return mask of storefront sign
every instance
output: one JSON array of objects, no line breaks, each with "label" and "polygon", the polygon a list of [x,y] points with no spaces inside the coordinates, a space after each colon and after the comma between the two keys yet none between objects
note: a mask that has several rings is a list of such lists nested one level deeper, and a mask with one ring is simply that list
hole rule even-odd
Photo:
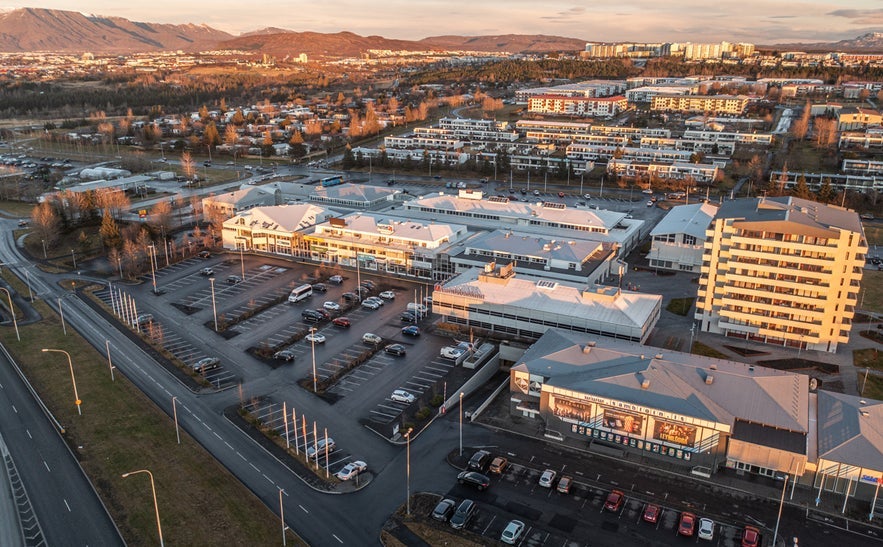
[{"label": "storefront sign", "polygon": [[685,425],[656,420],[654,426],[653,437],[658,440],[685,446],[694,446],[696,435],[696,428]]}]

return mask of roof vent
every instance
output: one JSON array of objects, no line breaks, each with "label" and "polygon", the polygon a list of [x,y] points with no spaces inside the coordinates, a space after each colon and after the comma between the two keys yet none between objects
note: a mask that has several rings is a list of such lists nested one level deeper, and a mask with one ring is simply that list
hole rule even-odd
[{"label": "roof vent", "polygon": [[748,369],[749,372],[754,372],[754,366],[749,366]]},{"label": "roof vent", "polygon": [[586,345],[590,347],[594,347],[596,346],[596,342],[594,341],[588,341]]},{"label": "roof vent", "polygon": [[662,353],[658,353],[653,357],[658,360],[659,360],[663,359],[663,355]]},{"label": "roof vent", "polygon": [[705,378],[705,381],[706,385],[710,385],[712,384],[714,380],[714,376],[710,374],[707,374]]},{"label": "roof vent", "polygon": [[869,412],[865,410],[861,410],[860,412],[861,416],[866,417],[870,415],[870,413]]},{"label": "roof vent", "polygon": [[717,365],[715,364],[711,364],[709,368],[712,370],[717,370]]},{"label": "roof vent", "polygon": [[641,354],[640,357],[641,360],[645,359],[645,355],[643,354]]},{"label": "roof vent", "polygon": [[585,355],[586,354],[590,353],[592,346],[588,344],[587,344],[582,347],[582,351]]},{"label": "roof vent", "polygon": [[641,384],[641,388],[645,390],[649,389],[650,385],[650,380],[648,379],[644,379]]}]

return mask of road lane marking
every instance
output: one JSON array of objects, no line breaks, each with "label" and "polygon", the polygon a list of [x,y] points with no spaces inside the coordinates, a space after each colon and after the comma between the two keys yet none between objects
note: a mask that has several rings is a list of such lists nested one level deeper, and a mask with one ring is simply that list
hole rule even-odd
[{"label": "road lane marking", "polygon": [[34,439],[33,438],[29,430],[26,429],[26,432],[30,439]]},{"label": "road lane marking", "polygon": [[17,409],[14,404],[13,406],[12,404],[12,409],[16,412],[14,413],[18,413]]},{"label": "road lane marking", "polygon": [[72,512],[71,508],[68,503],[66,499],[63,499],[64,503],[67,508],[69,512]]},{"label": "road lane marking", "polygon": [[306,513],[309,514],[310,512],[305,508],[301,505],[297,505]]},{"label": "road lane marking", "polygon": [[249,462],[250,465],[255,471],[260,472],[260,469],[254,465],[255,464]]},{"label": "road lane marking", "polygon": [[342,544],[344,543],[339,537],[332,533],[331,535],[340,543]]},{"label": "road lane marking", "polygon": [[49,466],[48,465],[44,459],[43,462],[43,463],[47,470],[47,471],[51,472],[51,470]]}]

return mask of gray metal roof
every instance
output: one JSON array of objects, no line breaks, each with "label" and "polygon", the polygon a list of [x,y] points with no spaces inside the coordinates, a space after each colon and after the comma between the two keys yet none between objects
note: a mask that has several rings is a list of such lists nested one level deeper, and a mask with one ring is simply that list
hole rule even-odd
[{"label": "gray metal roof", "polygon": [[699,203],[687,205],[674,206],[650,232],[651,236],[682,233],[691,235],[700,240],[705,240],[705,233],[717,211],[717,207],[709,203]]},{"label": "gray metal roof", "polygon": [[[736,418],[791,431],[806,432],[808,428],[808,376],[738,362],[658,349],[624,341],[615,341],[562,330],[550,329],[525,354],[514,369],[544,376],[548,385],[596,395],[733,426]],[[595,342],[595,346],[586,348],[588,342]]]},{"label": "gray metal roof", "polygon": [[739,219],[746,222],[785,222],[780,228],[784,231],[792,232],[799,227],[816,232],[840,229],[863,233],[859,216],[856,212],[834,205],[827,205],[812,201],[794,197],[761,197],[759,198],[747,198],[725,201],[718,210],[715,219]]},{"label": "gray metal roof", "polygon": [[820,390],[818,394],[818,444],[819,458],[875,470],[883,471],[883,402]]}]

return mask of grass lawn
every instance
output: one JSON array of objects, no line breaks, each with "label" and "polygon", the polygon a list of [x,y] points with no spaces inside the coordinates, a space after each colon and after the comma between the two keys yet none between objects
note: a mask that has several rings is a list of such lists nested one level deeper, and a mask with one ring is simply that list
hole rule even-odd
[{"label": "grass lawn", "polygon": [[[107,359],[70,328],[64,336],[59,318],[44,302],[38,300],[35,305],[45,320],[35,324],[20,326],[21,342],[17,342],[12,328],[0,328],[0,340],[7,347],[50,409],[66,428],[65,438],[104,501],[127,543],[131,545],[154,545],[157,539],[153,505],[148,478],[138,475],[125,479],[121,478],[122,473],[143,469],[149,469],[154,475],[164,538],[172,545],[276,545],[280,543],[278,518],[195,441],[182,431],[181,445],[177,444],[173,421],[118,371],[111,382]],[[70,355],[82,404],[82,416],[78,415],[74,400],[68,363],[64,354],[40,352],[43,347],[67,351]],[[19,292],[27,290],[21,282],[4,271],[4,276]],[[291,544],[300,545],[293,533],[289,533]]]},{"label": "grass lawn", "polygon": [[691,352],[692,354],[715,358],[729,359],[729,356],[711,347],[701,343],[702,342],[695,341]]},{"label": "grass lawn", "polygon": [[883,271],[866,269],[863,274],[862,285],[862,293],[859,297],[859,308],[861,309],[880,313],[883,312]]},{"label": "grass lawn", "polygon": [[666,307],[667,311],[683,316],[687,315],[691,309],[695,300],[695,297],[688,297],[686,298],[673,298]]},{"label": "grass lawn", "polygon": [[883,378],[872,375],[868,375],[866,383],[863,371],[859,371],[858,382],[860,388],[864,382],[864,389],[861,394],[862,397],[878,400],[883,400]]},{"label": "grass lawn", "polygon": [[853,353],[854,366],[859,369],[869,368],[879,370],[883,370],[883,354],[875,349],[871,348],[866,349],[856,350]]}]

